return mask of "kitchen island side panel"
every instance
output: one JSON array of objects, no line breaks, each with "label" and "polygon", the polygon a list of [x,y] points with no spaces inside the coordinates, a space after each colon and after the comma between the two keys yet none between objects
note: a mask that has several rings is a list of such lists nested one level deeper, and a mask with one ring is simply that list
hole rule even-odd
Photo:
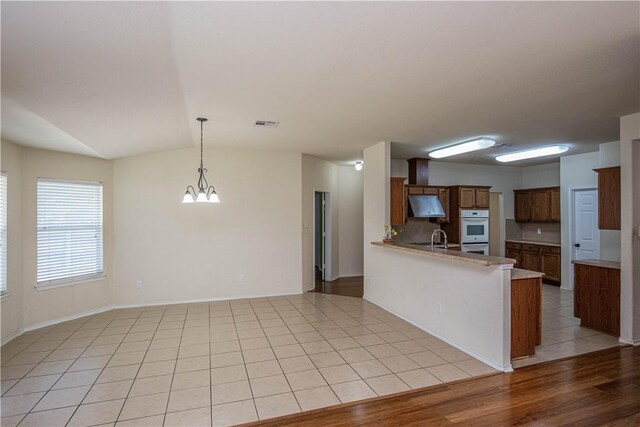
[{"label": "kitchen island side panel", "polygon": [[364,298],[399,316],[420,328],[499,370],[510,371],[510,325],[511,321],[510,294],[511,265],[486,266],[395,250],[374,245],[370,250],[370,256],[367,268],[368,273],[364,288]]}]

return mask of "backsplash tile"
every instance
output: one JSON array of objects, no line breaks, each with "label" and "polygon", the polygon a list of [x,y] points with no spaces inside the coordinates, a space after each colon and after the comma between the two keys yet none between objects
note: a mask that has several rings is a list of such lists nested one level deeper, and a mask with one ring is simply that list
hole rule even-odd
[{"label": "backsplash tile", "polygon": [[[506,240],[518,240],[538,242],[561,243],[561,231],[560,223],[521,223],[517,222],[513,219],[506,219]],[[541,234],[536,233],[539,228],[541,230]]]}]

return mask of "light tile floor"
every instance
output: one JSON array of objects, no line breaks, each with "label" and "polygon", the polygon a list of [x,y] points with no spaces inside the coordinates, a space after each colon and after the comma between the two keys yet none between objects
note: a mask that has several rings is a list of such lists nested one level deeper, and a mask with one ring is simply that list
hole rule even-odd
[{"label": "light tile floor", "polygon": [[613,347],[620,346],[618,338],[589,329],[580,326],[580,319],[573,316],[573,292],[562,290],[555,286],[543,284],[542,297],[542,344],[536,347],[536,356],[529,358],[517,360],[512,363],[514,368],[516,368],[577,355]]},{"label": "light tile floor", "polygon": [[26,333],[1,348],[1,426],[192,426],[229,425],[278,416],[432,385],[497,371],[363,299],[314,293],[299,296],[264,298],[115,310]]}]

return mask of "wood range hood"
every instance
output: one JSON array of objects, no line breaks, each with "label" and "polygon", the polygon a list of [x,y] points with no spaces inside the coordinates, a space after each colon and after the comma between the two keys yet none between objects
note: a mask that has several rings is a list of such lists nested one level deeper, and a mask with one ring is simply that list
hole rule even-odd
[{"label": "wood range hood", "polygon": [[422,185],[426,186],[429,185],[429,158],[416,158],[407,159],[408,165],[408,185]]}]

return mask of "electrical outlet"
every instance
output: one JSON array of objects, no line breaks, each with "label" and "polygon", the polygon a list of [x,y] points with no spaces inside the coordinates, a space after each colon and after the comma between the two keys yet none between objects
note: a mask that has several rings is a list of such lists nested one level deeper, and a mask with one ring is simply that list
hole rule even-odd
[{"label": "electrical outlet", "polygon": [[141,280],[137,280],[136,283],[136,288],[141,289],[143,285],[143,281]]},{"label": "electrical outlet", "polygon": [[540,228],[537,229],[537,233],[538,235],[542,234],[542,232]]},{"label": "electrical outlet", "polygon": [[442,303],[438,303],[438,307],[437,309],[438,313],[442,313],[443,312],[443,308]]},{"label": "electrical outlet", "polygon": [[246,275],[244,274],[240,274],[239,278],[240,282],[244,282],[246,278]]}]

